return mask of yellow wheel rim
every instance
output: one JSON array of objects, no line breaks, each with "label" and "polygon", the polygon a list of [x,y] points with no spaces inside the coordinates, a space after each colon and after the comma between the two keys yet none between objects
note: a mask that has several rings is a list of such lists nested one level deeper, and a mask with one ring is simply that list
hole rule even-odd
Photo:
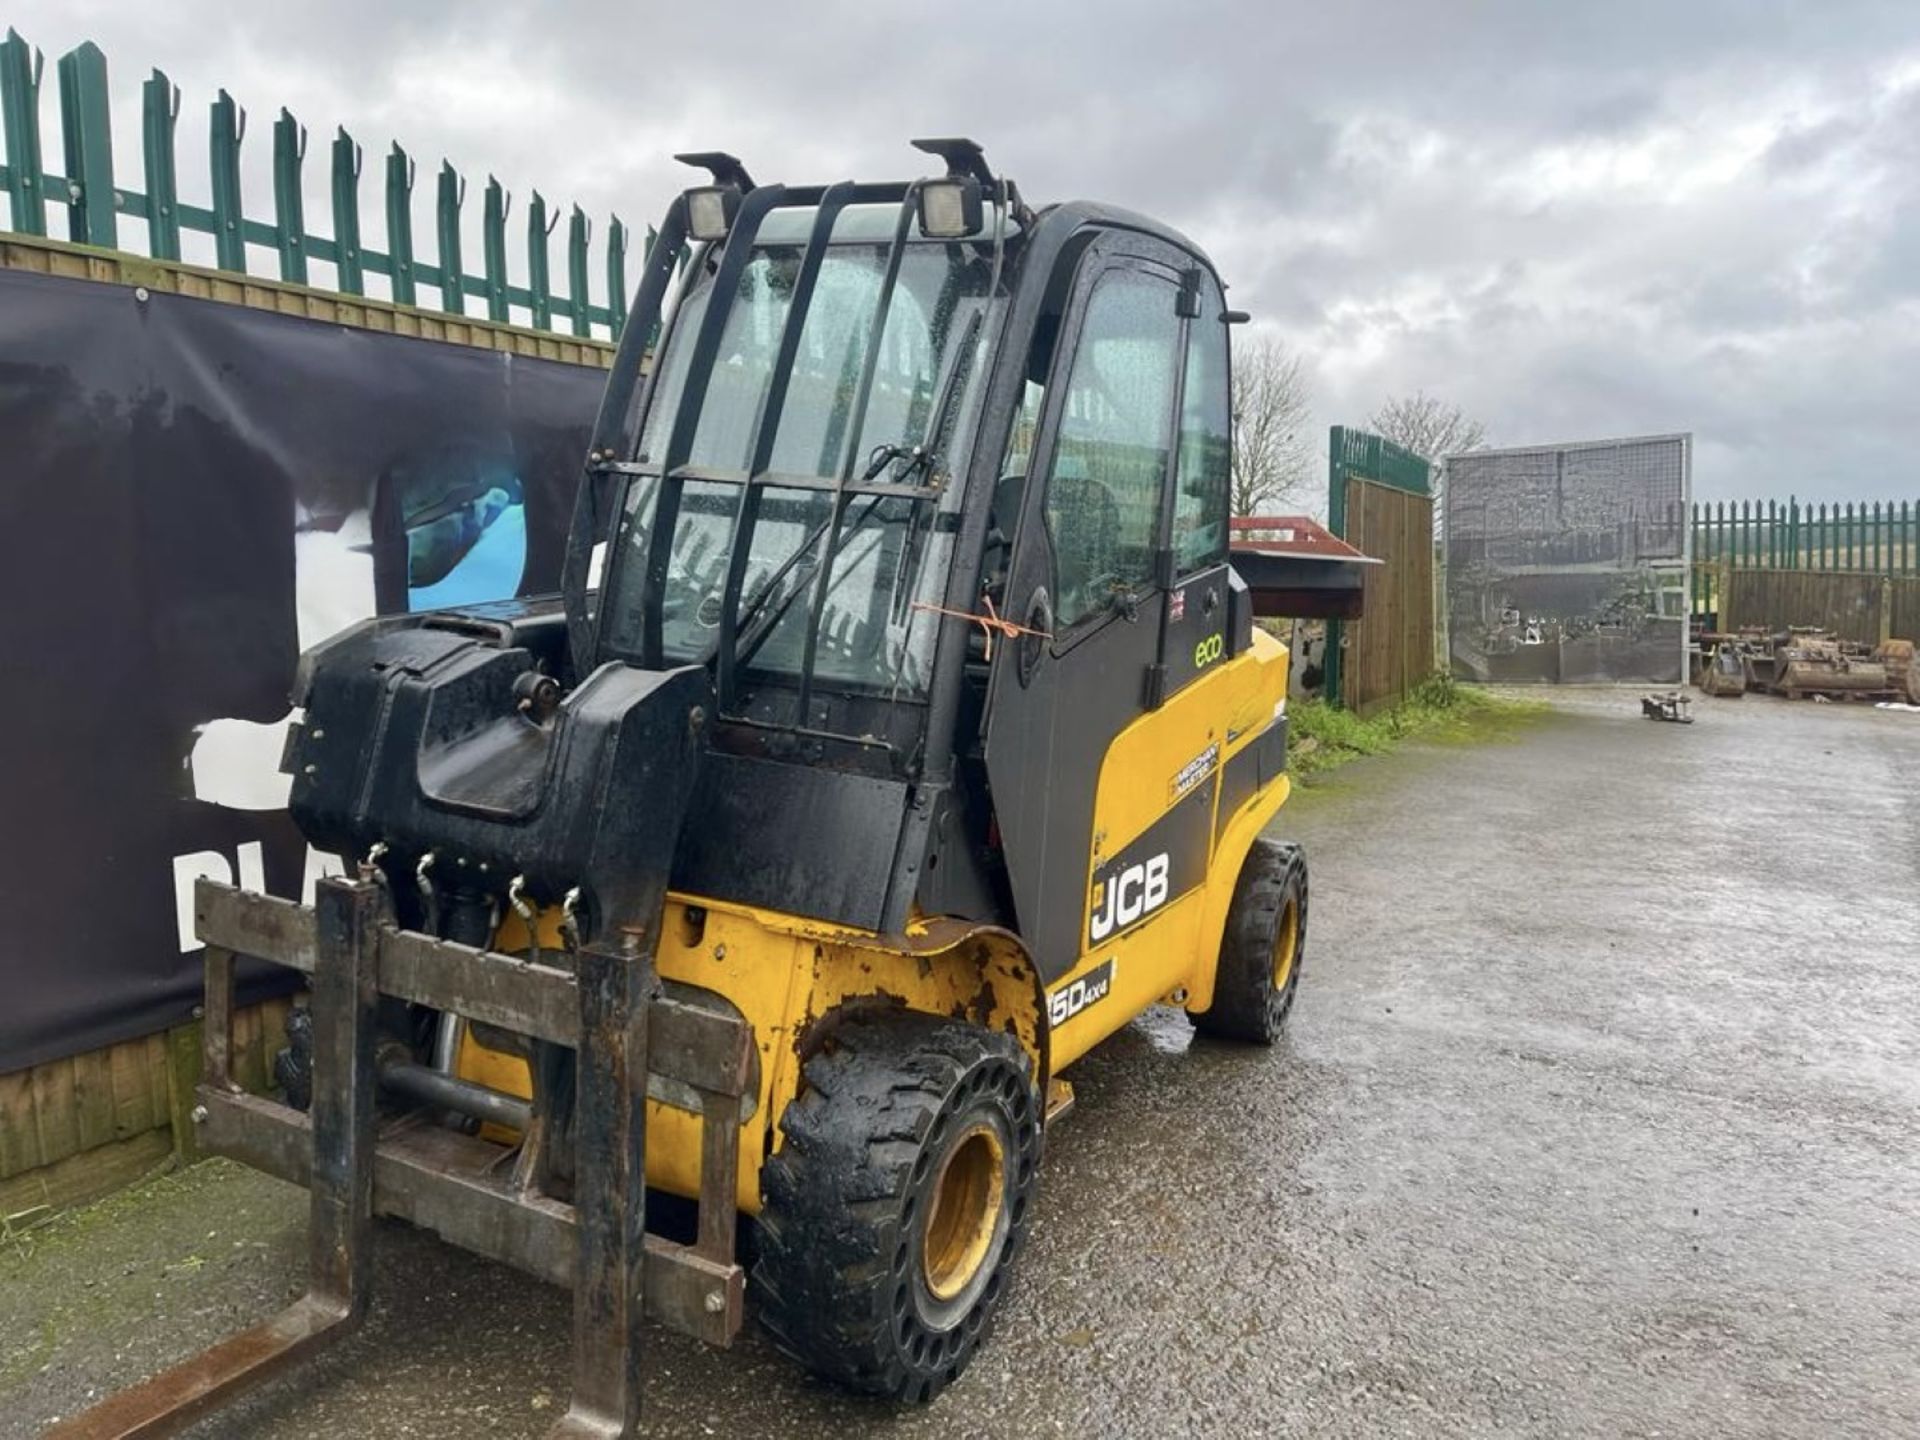
[{"label": "yellow wheel rim", "polygon": [[948,1301],[961,1294],[975,1278],[988,1254],[998,1226],[1005,1179],[1005,1151],[997,1129],[983,1122],[967,1129],[947,1154],[934,1185],[924,1231],[922,1252],[924,1276],[928,1289],[937,1300]]},{"label": "yellow wheel rim", "polygon": [[1273,982],[1276,990],[1284,990],[1291,976],[1296,959],[1299,936],[1299,915],[1297,901],[1289,897],[1284,907],[1277,930],[1273,956]]}]

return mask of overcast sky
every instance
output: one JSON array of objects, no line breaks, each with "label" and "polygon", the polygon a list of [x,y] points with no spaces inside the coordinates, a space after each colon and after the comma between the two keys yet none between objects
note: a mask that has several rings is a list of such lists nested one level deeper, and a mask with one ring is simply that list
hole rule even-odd
[{"label": "overcast sky", "polygon": [[49,55],[43,124],[55,146],[53,57],[91,37],[110,58],[122,179],[138,185],[137,83],[150,64],[167,69],[183,91],[179,170],[188,198],[204,198],[205,107],[220,84],[251,110],[249,212],[265,216],[270,120],[284,102],[312,129],[308,223],[325,230],[325,142],[342,122],[367,146],[368,241],[377,241],[379,153],[397,137],[421,162],[417,233],[430,236],[431,173],[442,153],[470,176],[472,219],[489,169],[524,201],[530,189],[644,226],[687,179],[672,151],[728,148],[760,178],[800,182],[920,174],[909,136],[971,134],[1034,201],[1095,197],[1157,214],[1210,250],[1240,306],[1305,353],[1314,376],[1316,425],[1359,422],[1387,395],[1422,388],[1461,402],[1501,445],[1692,430],[1697,497],[1920,498],[1920,4],[1830,0],[1546,0],[1052,4],[1039,1],[616,4],[412,6],[368,0],[288,6],[183,0],[148,6],[29,0],[9,18]]}]

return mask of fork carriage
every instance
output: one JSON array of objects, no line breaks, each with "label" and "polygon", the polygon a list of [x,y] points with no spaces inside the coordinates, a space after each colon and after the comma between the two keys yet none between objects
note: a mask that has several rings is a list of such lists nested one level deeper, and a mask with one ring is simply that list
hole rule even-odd
[{"label": "fork carriage", "polygon": [[[368,1309],[372,1216],[402,1218],[462,1247],[575,1291],[574,1404],[553,1435],[619,1435],[636,1405],[642,1316],[716,1345],[729,1345],[743,1323],[744,1273],[735,1260],[738,1125],[752,1074],[752,1037],[743,1021],[659,995],[650,956],[637,943],[616,951],[581,948],[569,969],[401,930],[387,916],[383,881],[369,874],[320,880],[313,908],[200,879],[195,890],[195,932],[205,943],[204,1071],[193,1112],[202,1147],[311,1189],[309,1290],[282,1313],[111,1399],[54,1433],[71,1437],[169,1434],[352,1332]],[[536,1096],[524,1144],[505,1144],[446,1127],[421,1108],[384,1120],[375,1114],[382,1073],[374,1039],[381,996],[437,1009],[575,1051],[581,1056],[575,1097]],[[312,983],[313,1093],[309,1111],[240,1090],[229,1071],[236,953],[304,972]],[[644,1231],[645,1094],[696,1099],[702,1127],[698,1238],[684,1245]],[[437,1098],[485,1115],[506,1095],[452,1079]],[[553,1172],[551,1139],[567,1108],[578,1158],[570,1183]]]}]

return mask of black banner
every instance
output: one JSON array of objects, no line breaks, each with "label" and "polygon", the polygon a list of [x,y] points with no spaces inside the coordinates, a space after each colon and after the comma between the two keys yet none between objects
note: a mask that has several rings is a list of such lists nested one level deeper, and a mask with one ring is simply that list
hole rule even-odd
[{"label": "black banner", "polygon": [[284,814],[286,778],[276,772],[299,651],[365,615],[556,590],[564,535],[604,371],[343,327],[244,307],[15,271],[0,271],[0,567],[13,630],[0,663],[0,787],[6,814],[0,861],[0,1072],[97,1047],[180,1022],[196,1002],[200,970],[186,900],[201,873],[286,897],[300,897],[333,862],[310,854]]}]

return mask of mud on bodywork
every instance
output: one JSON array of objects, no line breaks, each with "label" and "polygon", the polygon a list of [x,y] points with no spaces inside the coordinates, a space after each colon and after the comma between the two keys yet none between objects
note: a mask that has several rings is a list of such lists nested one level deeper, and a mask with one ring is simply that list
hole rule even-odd
[{"label": "mud on bodywork", "polygon": [[965,1021],[1013,1036],[1032,1059],[1035,1077],[1042,1086],[1049,1072],[1043,991],[1037,970],[1020,939],[1009,930],[948,919],[912,925],[906,937],[846,937],[814,944],[812,983],[794,1038],[795,1055],[802,1061],[826,1042],[838,1020],[848,1013],[890,1005]]}]

